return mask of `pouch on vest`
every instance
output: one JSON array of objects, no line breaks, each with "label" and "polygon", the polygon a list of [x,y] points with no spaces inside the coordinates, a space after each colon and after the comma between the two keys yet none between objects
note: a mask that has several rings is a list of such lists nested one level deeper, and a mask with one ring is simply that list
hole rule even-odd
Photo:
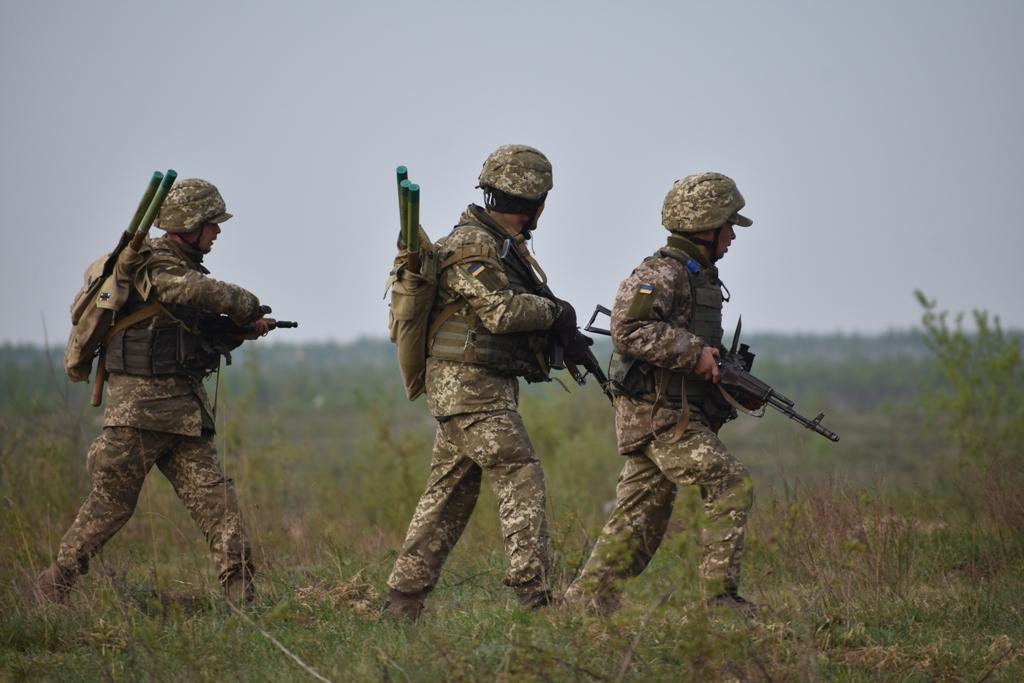
[{"label": "pouch on vest", "polygon": [[96,260],[86,270],[83,285],[71,304],[71,328],[64,355],[65,372],[72,382],[87,381],[91,373],[93,362],[100,350],[106,335],[114,324],[117,313],[130,296],[133,285],[139,290],[144,299],[148,293],[148,281],[136,283],[137,276],[144,272],[141,268],[151,251],[149,245],[144,245],[139,251],[135,251],[123,236],[122,243],[115,251]]},{"label": "pouch on vest", "polygon": [[418,254],[418,271],[410,268],[410,252],[406,249],[400,249],[394,260],[387,285],[390,291],[389,314],[389,338],[396,346],[398,362],[408,399],[413,400],[424,393],[429,321],[438,286],[438,276],[435,247],[421,226],[420,231],[420,248]]}]

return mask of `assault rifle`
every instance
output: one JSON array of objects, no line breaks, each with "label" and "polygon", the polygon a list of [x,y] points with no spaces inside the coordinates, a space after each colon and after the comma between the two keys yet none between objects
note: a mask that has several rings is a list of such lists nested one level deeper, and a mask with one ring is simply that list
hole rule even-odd
[{"label": "assault rifle", "polygon": [[[552,344],[548,354],[548,363],[552,369],[566,369],[578,386],[585,385],[587,373],[596,379],[605,395],[613,401],[609,386],[609,381],[597,359],[590,348],[594,341],[576,329],[569,339],[555,339],[552,334]],[[525,277],[524,281],[532,283],[533,293],[552,301],[559,301],[550,288],[537,277],[532,267],[513,246],[511,238],[506,238],[500,252],[501,260]],[[583,371],[579,370],[582,364]]]},{"label": "assault rifle", "polygon": [[717,359],[720,374],[718,386],[724,398],[735,407],[754,417],[763,417],[765,405],[770,406],[805,427],[834,442],[838,442],[840,437],[821,424],[825,413],[820,413],[812,420],[803,416],[796,411],[794,401],[782,395],[767,384],[750,373],[755,355],[746,344],[738,344],[743,321],[739,318],[731,347],[727,354]]},{"label": "assault rifle", "polygon": [[[217,337],[236,338],[242,338],[254,332],[254,327],[251,323],[242,325],[235,324],[227,315],[200,315],[196,323],[197,331],[203,334]],[[276,320],[272,329],[291,328],[298,328],[298,321]],[[266,316],[272,312],[271,306],[260,306],[262,315]]]},{"label": "assault rifle", "polygon": [[[717,386],[725,400],[739,410],[754,417],[764,417],[764,406],[770,406],[805,427],[834,442],[838,442],[840,437],[821,424],[825,413],[820,413],[813,419],[806,418],[795,410],[795,402],[779,393],[766,383],[750,373],[755,355],[746,344],[739,343],[743,319],[739,319],[729,352],[715,359],[719,369],[719,380]],[[595,327],[594,322],[599,314],[610,316],[612,311],[598,304],[585,329],[589,332],[610,335],[610,330]]]}]

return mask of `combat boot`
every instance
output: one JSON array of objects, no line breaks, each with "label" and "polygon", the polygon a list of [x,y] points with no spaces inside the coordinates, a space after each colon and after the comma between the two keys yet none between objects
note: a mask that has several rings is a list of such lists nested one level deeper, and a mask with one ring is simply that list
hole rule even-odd
[{"label": "combat boot", "polygon": [[592,578],[588,579],[577,578],[566,591],[562,599],[562,604],[572,610],[584,611],[596,616],[607,617],[621,608],[621,593],[615,580],[596,581]]},{"label": "combat boot", "polygon": [[524,584],[511,585],[520,603],[527,609],[534,610],[553,605],[554,603],[553,595],[546,582],[540,579],[533,579]]},{"label": "combat boot", "polygon": [[78,576],[77,572],[63,569],[55,561],[37,577],[36,584],[36,592],[41,600],[52,603],[64,603],[68,596]]},{"label": "combat boot", "polygon": [[381,615],[410,623],[416,623],[424,609],[424,601],[428,591],[422,591],[414,593],[405,593],[391,588],[388,597],[381,609]]},{"label": "combat boot", "polygon": [[224,591],[226,599],[232,604],[239,606],[253,603],[255,599],[255,585],[251,574],[245,573],[238,573],[229,578],[224,584]]},{"label": "combat boot", "polygon": [[755,615],[759,609],[758,605],[747,600],[738,594],[737,590],[733,589],[724,592],[714,597],[707,601],[707,605],[712,608],[723,607],[734,611],[746,617],[751,617]]}]

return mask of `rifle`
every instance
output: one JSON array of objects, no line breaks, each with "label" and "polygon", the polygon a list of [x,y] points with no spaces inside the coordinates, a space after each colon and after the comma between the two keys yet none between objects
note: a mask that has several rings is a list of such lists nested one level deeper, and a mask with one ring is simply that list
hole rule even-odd
[{"label": "rifle", "polygon": [[[591,375],[598,381],[603,393],[612,401],[614,400],[609,387],[609,381],[597,359],[590,348],[594,341],[576,329],[570,339],[557,339],[551,334],[551,346],[548,353],[548,362],[552,369],[566,369],[578,386],[585,385],[587,373]],[[533,269],[512,245],[512,238],[506,238],[500,252],[500,259],[523,276],[526,282],[532,283],[533,293],[552,301],[559,301],[550,288],[536,276]],[[578,362],[566,360],[566,352],[572,358]],[[579,365],[583,366],[584,371],[580,370]]]},{"label": "rifle", "polygon": [[739,344],[742,321],[740,317],[733,338],[731,347],[727,354],[717,359],[720,374],[718,386],[723,396],[728,402],[739,410],[755,417],[763,417],[765,405],[770,406],[805,427],[837,443],[841,437],[821,424],[825,413],[820,413],[812,420],[803,416],[796,411],[794,401],[782,395],[767,384],[750,373],[755,355],[746,344]]},{"label": "rifle", "polygon": [[[812,420],[801,415],[795,409],[795,402],[776,391],[769,385],[750,373],[755,355],[746,344],[740,344],[739,340],[742,327],[742,318],[739,319],[729,352],[715,359],[719,369],[719,381],[717,387],[726,401],[745,414],[760,418],[764,416],[764,406],[770,406],[805,427],[835,442],[839,441],[839,436],[821,424],[825,413],[820,413]],[[599,313],[611,317],[611,311],[606,307],[598,305],[584,329],[589,332],[611,336],[609,330],[596,327],[594,323]]]},{"label": "rifle", "polygon": [[[233,322],[229,316],[216,314],[207,314],[198,316],[196,327],[199,332],[204,335],[237,339],[252,333],[254,328],[252,323],[240,325]],[[273,329],[288,328],[298,328],[298,321],[276,320]],[[265,305],[260,307],[262,315],[266,316],[272,312],[271,307]]]},{"label": "rifle", "polygon": [[[139,251],[177,175],[176,170],[170,169],[164,175],[157,171],[153,173],[142,198],[128,226],[122,235],[118,244],[104,263],[102,273],[97,282],[102,282],[97,295],[96,304],[98,308],[108,308],[112,317],[124,300],[116,294],[117,282],[113,274],[127,247],[133,257]],[[97,406],[101,405],[103,388],[107,377],[105,358],[101,347],[97,370],[90,401],[91,405]]]}]

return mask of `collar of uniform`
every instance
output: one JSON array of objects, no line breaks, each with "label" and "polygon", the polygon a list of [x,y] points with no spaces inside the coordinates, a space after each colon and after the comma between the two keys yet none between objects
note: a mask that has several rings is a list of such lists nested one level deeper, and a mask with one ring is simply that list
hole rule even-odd
[{"label": "collar of uniform", "polygon": [[713,265],[696,244],[676,233],[671,233],[668,238],[667,244],[667,248],[682,252],[694,259],[700,264],[702,268],[711,268]]},{"label": "collar of uniform", "polygon": [[462,223],[470,223],[478,225],[486,229],[501,243],[510,237],[504,230],[492,217],[488,215],[483,207],[475,204],[470,204],[464,214]]},{"label": "collar of uniform", "polygon": [[169,240],[165,238],[158,238],[152,242],[154,249],[164,249],[170,251],[204,274],[209,274],[210,271],[204,267],[202,263],[204,255],[201,251],[193,248],[188,245]]}]

